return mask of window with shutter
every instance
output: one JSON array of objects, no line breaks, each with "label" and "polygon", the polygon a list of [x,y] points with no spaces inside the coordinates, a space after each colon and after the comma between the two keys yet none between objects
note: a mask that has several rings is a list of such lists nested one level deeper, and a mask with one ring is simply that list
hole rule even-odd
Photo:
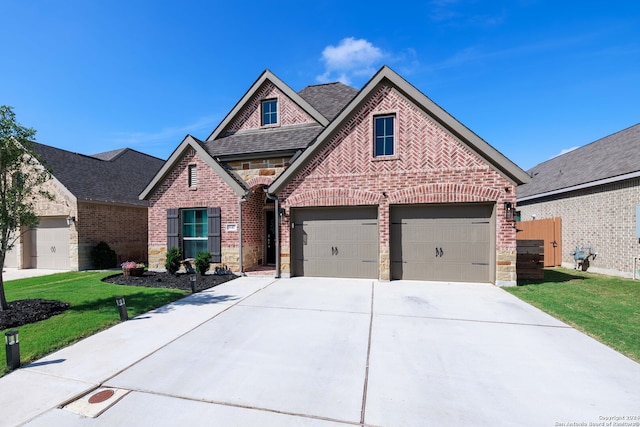
[{"label": "window with shutter", "polygon": [[167,249],[174,247],[180,248],[179,235],[179,209],[167,209]]},{"label": "window with shutter", "polygon": [[221,263],[221,211],[219,207],[212,208],[208,208],[207,212],[208,228],[208,237],[207,246],[208,252],[210,252],[212,256],[212,262],[217,263]]}]

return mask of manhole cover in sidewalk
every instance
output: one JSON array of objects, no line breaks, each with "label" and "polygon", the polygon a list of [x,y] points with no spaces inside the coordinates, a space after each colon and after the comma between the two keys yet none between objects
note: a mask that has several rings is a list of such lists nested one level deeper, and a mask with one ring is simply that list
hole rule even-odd
[{"label": "manhole cover in sidewalk", "polygon": [[115,393],[116,392],[112,389],[106,389],[108,390],[103,390],[94,394],[89,398],[88,403],[92,404],[96,404],[101,403],[107,400],[112,397]]},{"label": "manhole cover in sidewalk", "polygon": [[86,417],[97,417],[112,406],[129,393],[129,390],[106,388],[100,388],[91,392],[68,404],[63,408],[69,411]]}]

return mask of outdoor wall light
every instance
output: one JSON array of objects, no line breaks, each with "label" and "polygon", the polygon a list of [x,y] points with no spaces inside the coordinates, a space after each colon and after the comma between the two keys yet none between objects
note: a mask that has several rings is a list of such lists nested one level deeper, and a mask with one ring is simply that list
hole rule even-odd
[{"label": "outdoor wall light", "polygon": [[506,202],[504,203],[505,215],[505,219],[508,221],[515,221],[515,208],[511,202]]},{"label": "outdoor wall light", "polygon": [[12,370],[17,369],[20,365],[20,354],[19,339],[19,335],[17,330],[10,330],[5,333],[6,353],[7,369]]},{"label": "outdoor wall light", "polygon": [[128,316],[126,304],[125,300],[123,296],[119,296],[117,297],[116,298],[116,304],[118,308],[121,322],[122,321],[124,321],[128,320]]},{"label": "outdoor wall light", "polygon": [[193,293],[197,292],[196,291],[196,281],[197,279],[195,274],[191,276],[190,275],[189,281],[190,279],[190,284],[192,292]]},{"label": "outdoor wall light", "polygon": [[76,217],[71,215],[66,218],[67,225],[70,226],[76,221]]}]

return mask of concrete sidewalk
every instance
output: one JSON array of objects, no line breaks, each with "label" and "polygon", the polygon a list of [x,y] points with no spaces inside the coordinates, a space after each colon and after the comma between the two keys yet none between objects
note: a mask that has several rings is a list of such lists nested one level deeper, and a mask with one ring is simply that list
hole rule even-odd
[{"label": "concrete sidewalk", "polygon": [[[640,365],[491,285],[302,278],[278,279],[246,276],[186,298],[95,335],[22,368],[0,379],[1,425],[63,426],[109,426],[114,425],[325,426],[352,425],[385,426],[460,425],[489,426],[555,426],[564,423],[597,423],[610,416],[636,416],[640,397]],[[110,393],[103,403],[88,403]]]}]

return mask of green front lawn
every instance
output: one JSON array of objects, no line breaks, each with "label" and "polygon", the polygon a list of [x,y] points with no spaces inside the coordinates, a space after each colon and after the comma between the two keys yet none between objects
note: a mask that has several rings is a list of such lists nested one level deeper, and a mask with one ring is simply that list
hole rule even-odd
[{"label": "green front lawn", "polygon": [[523,286],[504,288],[509,292],[527,302],[635,360],[640,362],[640,282],[628,279],[560,268],[545,269],[543,281],[526,281],[520,282]]},{"label": "green front lawn", "polygon": [[[154,309],[183,297],[187,292],[175,289],[136,287],[110,284],[100,281],[114,272],[70,272],[46,276],[23,279],[5,282],[6,296],[8,301],[36,298],[63,301],[68,303],[72,306],[63,313],[42,321],[14,328],[19,331],[21,363],[25,364],[120,322],[119,313],[115,303],[115,297],[121,295],[125,297],[128,313],[130,318]],[[0,365],[0,376],[7,373],[5,345],[2,345]],[[4,329],[1,337],[4,343]]]}]

